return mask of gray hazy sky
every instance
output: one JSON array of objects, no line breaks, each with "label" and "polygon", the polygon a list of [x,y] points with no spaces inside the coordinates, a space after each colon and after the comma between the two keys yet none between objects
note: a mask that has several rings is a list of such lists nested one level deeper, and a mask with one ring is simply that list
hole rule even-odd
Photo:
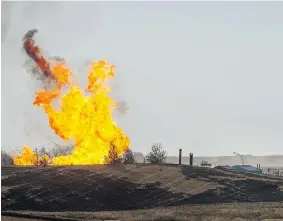
[{"label": "gray hazy sky", "polygon": [[162,142],[169,155],[177,155],[179,147],[186,153],[193,152],[197,155],[232,155],[233,151],[246,154],[260,155],[269,154],[283,154],[283,12],[283,2],[7,2],[2,5],[2,149],[15,150],[25,144],[34,147],[38,145],[48,145],[49,141],[65,143],[57,138],[49,128],[47,119],[42,110],[33,106],[34,91],[39,88],[39,82],[27,74],[23,66],[26,57],[21,48],[21,39],[27,30],[35,28],[39,30],[36,39],[46,55],[64,57],[83,85],[87,79],[85,62],[105,59],[117,66],[117,76],[113,83],[113,95],[117,101],[126,101],[130,109],[126,115],[116,114],[116,120],[130,138],[132,150],[147,153],[152,142]]}]

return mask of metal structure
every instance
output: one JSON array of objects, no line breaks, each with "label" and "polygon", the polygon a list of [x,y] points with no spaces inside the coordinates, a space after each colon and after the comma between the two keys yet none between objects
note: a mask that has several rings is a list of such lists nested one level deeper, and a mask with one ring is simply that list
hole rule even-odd
[{"label": "metal structure", "polygon": [[207,162],[208,161],[202,161],[201,163],[201,167],[211,167],[212,164]]},{"label": "metal structure", "polygon": [[193,153],[190,153],[190,166],[193,166]]},{"label": "metal structure", "polygon": [[236,152],[233,152],[234,155],[236,155],[240,156],[242,161],[242,165],[244,165],[244,160],[242,155]]},{"label": "metal structure", "polygon": [[179,165],[181,165],[182,153],[182,149],[179,149]]}]

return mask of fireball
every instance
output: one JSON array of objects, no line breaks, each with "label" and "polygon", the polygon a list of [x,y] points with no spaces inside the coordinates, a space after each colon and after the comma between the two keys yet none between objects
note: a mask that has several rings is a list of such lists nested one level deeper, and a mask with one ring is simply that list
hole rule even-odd
[{"label": "fireball", "polygon": [[[114,71],[114,66],[105,61],[99,61],[91,63],[88,75],[88,87],[84,90],[75,83],[70,81],[70,77],[74,76],[70,68],[63,62],[58,62],[53,65],[47,62],[41,54],[38,47],[33,45],[34,41],[25,44],[30,48],[25,48],[33,57],[36,64],[44,71],[43,75],[49,76],[52,81],[56,83],[54,88],[47,90],[35,91],[35,98],[33,105],[43,109],[49,120],[49,125],[56,135],[65,140],[74,142],[74,148],[71,155],[55,157],[51,160],[53,165],[79,165],[104,164],[104,158],[108,155],[110,144],[114,144],[116,148],[118,155],[122,155],[129,148],[130,140],[117,125],[112,117],[112,112],[116,106],[114,101],[109,96],[110,89],[106,83],[107,79],[115,76]],[[15,165],[32,165],[35,159],[36,155],[28,146],[24,146],[22,155],[19,155],[14,158]],[[53,105],[53,104],[57,99],[61,105],[58,112]],[[68,89],[66,93],[63,92],[63,87]],[[47,65],[49,66],[42,67],[39,65]],[[36,50],[32,49],[35,46]],[[32,41],[28,39],[25,41]]]}]

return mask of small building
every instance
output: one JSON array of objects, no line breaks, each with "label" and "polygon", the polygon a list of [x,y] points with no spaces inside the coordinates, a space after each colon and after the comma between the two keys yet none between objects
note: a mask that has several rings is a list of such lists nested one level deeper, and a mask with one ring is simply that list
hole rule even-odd
[{"label": "small building", "polygon": [[262,173],[262,170],[257,168],[250,165],[235,165],[231,167],[237,172],[251,173],[260,174]]}]

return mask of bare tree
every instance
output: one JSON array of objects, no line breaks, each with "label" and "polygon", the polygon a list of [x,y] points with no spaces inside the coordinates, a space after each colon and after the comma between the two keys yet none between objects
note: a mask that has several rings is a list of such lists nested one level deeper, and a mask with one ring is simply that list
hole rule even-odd
[{"label": "bare tree", "polygon": [[54,147],[52,149],[51,147],[51,152],[53,157],[57,157],[60,156],[60,153],[58,148]]},{"label": "bare tree", "polygon": [[39,161],[39,165],[44,166],[42,167],[46,167],[48,165],[49,157],[46,155],[42,155],[44,156],[40,157]]},{"label": "bare tree", "polygon": [[52,154],[54,157],[63,156],[69,155],[72,151],[73,149],[73,145],[61,146],[60,146],[57,144],[53,142],[51,142],[57,146],[55,148],[54,146],[51,150]]},{"label": "bare tree", "polygon": [[128,164],[132,164],[136,162],[135,158],[131,149],[130,148],[124,153],[123,157],[122,162]]},{"label": "bare tree", "polygon": [[64,146],[61,146],[60,149],[60,155],[66,155],[64,156],[71,154],[72,151],[74,147],[73,145],[68,145]]},{"label": "bare tree", "polygon": [[155,143],[151,146],[152,150],[146,157],[146,161],[152,164],[158,164],[165,163],[165,161],[167,157],[167,153],[163,148],[162,144],[160,143]]},{"label": "bare tree", "polygon": [[13,161],[12,157],[6,152],[2,150],[1,151],[1,165],[12,165],[14,164]]},{"label": "bare tree", "polygon": [[39,165],[39,154],[38,147],[36,147],[34,152],[36,157],[34,164],[34,165],[38,167]]},{"label": "bare tree", "polygon": [[43,147],[42,147],[39,152],[40,155],[38,163],[39,165],[44,166],[44,167],[48,165],[49,156],[48,155],[45,148]]},{"label": "bare tree", "polygon": [[118,155],[116,146],[112,143],[110,143],[109,151],[107,156],[105,156],[104,161],[105,164],[115,164],[120,163],[122,162],[122,158]]}]

